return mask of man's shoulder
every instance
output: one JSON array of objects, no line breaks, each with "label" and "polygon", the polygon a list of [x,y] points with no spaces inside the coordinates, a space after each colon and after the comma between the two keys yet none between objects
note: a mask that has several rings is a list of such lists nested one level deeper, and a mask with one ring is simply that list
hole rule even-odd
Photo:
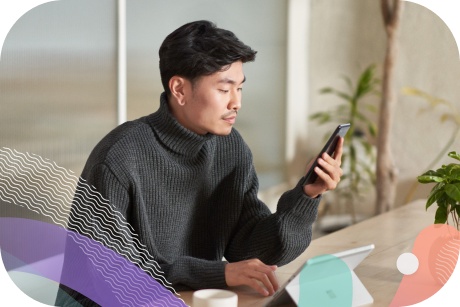
[{"label": "man's shoulder", "polygon": [[119,162],[123,158],[130,155],[137,150],[137,148],[152,138],[152,130],[144,117],[135,120],[126,122],[116,127],[103,137],[95,147],[90,155],[90,159],[94,164],[107,162],[107,160],[114,156],[118,156]]}]

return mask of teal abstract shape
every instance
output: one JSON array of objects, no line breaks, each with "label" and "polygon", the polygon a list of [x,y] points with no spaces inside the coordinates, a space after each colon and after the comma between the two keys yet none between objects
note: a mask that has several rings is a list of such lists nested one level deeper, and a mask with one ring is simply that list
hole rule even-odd
[{"label": "teal abstract shape", "polygon": [[332,255],[322,255],[310,259],[301,271],[299,280],[300,286],[299,302],[298,307],[323,307],[352,306],[353,294],[353,290],[352,273],[348,266],[343,260]]}]

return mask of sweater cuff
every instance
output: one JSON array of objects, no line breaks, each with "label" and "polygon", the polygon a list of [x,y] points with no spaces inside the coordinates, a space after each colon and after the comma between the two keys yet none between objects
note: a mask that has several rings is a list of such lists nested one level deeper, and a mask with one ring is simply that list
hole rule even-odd
[{"label": "sweater cuff", "polygon": [[227,286],[225,280],[225,261],[213,261],[189,257],[182,257],[167,268],[164,268],[166,278],[172,283],[173,287],[180,287],[185,286],[194,290],[210,288],[226,288]]},{"label": "sweater cuff", "polygon": [[200,266],[200,268],[196,268],[201,272],[197,272],[192,276],[196,278],[200,275],[201,279],[197,284],[195,288],[199,289],[214,288],[222,289],[227,287],[225,279],[225,266],[227,262],[221,261],[203,261]]},{"label": "sweater cuff", "polygon": [[227,287],[225,276],[225,265],[228,263],[225,261],[221,261],[219,262],[215,262],[215,267],[213,267],[213,269],[208,271],[208,276],[206,276],[207,281],[205,282],[209,285],[205,288],[210,288],[215,287],[219,289],[222,289]]},{"label": "sweater cuff", "polygon": [[305,194],[301,185],[297,184],[295,188],[291,190],[284,193],[281,197],[278,204],[277,209],[277,213],[281,213],[298,214],[304,216],[306,215],[312,218],[312,220],[316,219],[319,204],[322,198],[321,195],[315,198],[311,198]]}]

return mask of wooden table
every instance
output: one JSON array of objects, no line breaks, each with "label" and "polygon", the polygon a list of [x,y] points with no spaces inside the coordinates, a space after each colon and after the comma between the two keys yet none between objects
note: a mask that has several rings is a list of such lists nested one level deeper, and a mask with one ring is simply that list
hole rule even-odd
[{"label": "wooden table", "polygon": [[[418,200],[394,210],[366,220],[312,241],[307,250],[292,262],[278,269],[277,274],[280,284],[286,283],[289,277],[296,272],[305,261],[312,257],[324,254],[331,254],[341,251],[374,243],[376,249],[354,270],[374,299],[372,306],[389,306],[397,290],[403,275],[397,270],[396,262],[401,253],[411,252],[414,240],[421,230],[433,223],[434,219],[434,210],[425,211],[425,200]],[[228,289],[238,294],[238,306],[262,306],[269,300],[247,287],[234,287]],[[182,291],[180,296],[188,305],[192,304],[193,291]]]}]

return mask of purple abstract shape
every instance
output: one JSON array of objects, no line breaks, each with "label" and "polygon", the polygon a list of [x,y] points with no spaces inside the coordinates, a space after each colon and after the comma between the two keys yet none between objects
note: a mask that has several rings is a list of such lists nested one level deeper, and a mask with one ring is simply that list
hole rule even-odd
[{"label": "purple abstract shape", "polygon": [[[177,298],[157,281],[131,262],[117,253],[99,243],[79,234],[54,225],[32,220],[17,218],[0,218],[0,248],[5,252],[4,263],[7,270],[16,269],[41,276],[65,285],[81,293],[102,306],[141,306],[159,305],[166,306],[186,306],[183,301]],[[18,262],[27,263],[26,267],[16,268]],[[65,257],[65,265],[64,270],[62,262]]]}]

